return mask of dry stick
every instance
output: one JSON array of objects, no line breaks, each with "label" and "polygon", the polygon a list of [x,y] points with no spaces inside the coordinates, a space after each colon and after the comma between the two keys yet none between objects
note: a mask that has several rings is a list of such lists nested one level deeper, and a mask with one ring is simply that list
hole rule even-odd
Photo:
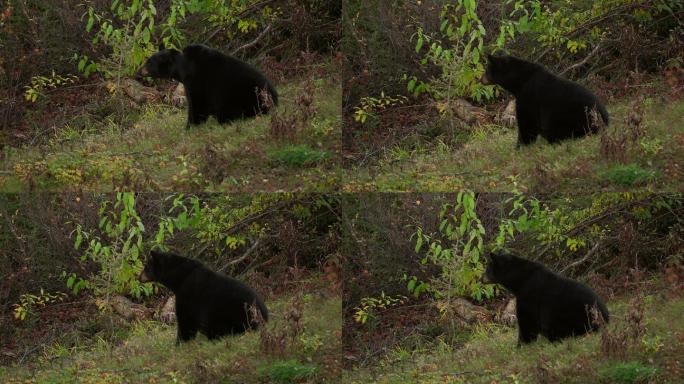
[{"label": "dry stick", "polygon": [[580,264],[587,260],[590,257],[597,251],[601,243],[599,240],[591,249],[590,249],[584,257],[568,265],[558,273],[562,274],[567,270]]},{"label": "dry stick", "polygon": [[[234,224],[223,233],[227,236],[236,233],[246,226],[262,218],[280,211],[283,209],[295,204],[307,201],[304,197],[300,199],[296,199],[278,202],[258,212],[244,218]],[[195,254],[199,255],[203,254],[210,245],[206,244]]]},{"label": "dry stick", "polygon": [[587,61],[597,53],[601,47],[601,43],[600,43],[596,45],[596,46],[584,59],[570,66],[564,70],[559,73],[559,77],[563,75],[569,71],[579,67],[587,63]]},{"label": "dry stick", "polygon": [[235,55],[241,50],[249,48],[255,45],[270,31],[272,25],[268,25],[254,40],[239,47],[232,51],[231,55]]},{"label": "dry stick", "polygon": [[25,350],[22,356],[18,361],[18,365],[20,365],[24,362],[26,358],[32,354],[37,350],[42,347],[46,345],[51,344],[56,340],[58,339],[59,335],[54,335],[46,342],[40,342],[32,347]]},{"label": "dry stick", "polygon": [[[585,23],[581,24],[571,31],[565,34],[564,37],[571,38],[584,29],[593,27],[593,26],[602,22],[612,17],[620,15],[621,12],[625,11],[629,11],[643,4],[631,4],[617,7],[603,15],[594,19],[590,20]],[[551,51],[552,47],[548,47],[538,55],[535,61],[539,62],[538,61],[548,53]]]},{"label": "dry stick", "polygon": [[260,244],[261,238],[258,238],[253,244],[243,255],[236,259],[230,261],[220,268],[218,270],[219,272],[223,272],[224,270],[230,266],[233,266],[246,259],[254,250]]},{"label": "dry stick", "polygon": [[44,93],[47,94],[53,93],[59,91],[86,87],[99,86],[103,83],[98,82],[94,83],[78,84],[69,86],[54,88],[45,91]]},{"label": "dry stick", "polygon": [[[270,3],[274,2],[274,0],[266,0],[259,3],[254,4],[248,7],[244,10],[235,16],[236,17],[241,17],[246,15],[254,10]],[[209,41],[215,37],[215,35],[223,29],[223,26],[220,26],[206,38],[203,42],[203,44],[205,44]]]},{"label": "dry stick", "polygon": [[401,344],[416,333],[416,331],[412,330],[405,336],[398,340],[391,341],[382,346],[364,357],[360,364],[364,367],[370,359],[374,356],[380,354],[381,352],[388,351],[389,347]]},{"label": "dry stick", "polygon": [[[621,211],[623,211],[636,205],[644,203],[644,201],[640,200],[638,201],[632,201],[624,204],[613,209],[608,210],[601,214],[587,219],[581,222],[571,229],[566,233],[567,236],[571,236],[577,233],[583,228],[602,220],[608,217]],[[552,246],[552,244],[547,244],[538,254],[537,252],[536,258],[538,259],[546,253]]]}]

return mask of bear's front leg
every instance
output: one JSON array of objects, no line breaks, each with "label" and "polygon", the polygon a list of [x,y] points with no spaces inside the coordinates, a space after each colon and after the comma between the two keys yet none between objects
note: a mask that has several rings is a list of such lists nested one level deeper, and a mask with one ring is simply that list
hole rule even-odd
[{"label": "bear's front leg", "polygon": [[181,325],[179,322],[177,333],[176,345],[178,345],[182,342],[188,341],[194,338],[198,331],[196,327],[187,325],[188,324]]},{"label": "bear's front leg", "polygon": [[519,326],[519,333],[518,342],[517,346],[519,347],[523,344],[528,344],[536,340],[538,336],[538,333],[534,330],[532,329]]},{"label": "bear's front leg", "polygon": [[193,107],[193,103],[191,101],[190,97],[187,98],[188,102],[188,116],[186,125],[186,129],[190,129],[190,125],[196,125],[197,123],[197,118],[195,110]]},{"label": "bear's front leg", "polygon": [[192,339],[197,335],[198,329],[193,318],[194,314],[191,308],[187,308],[187,306],[178,305],[180,304],[177,300],[176,306],[177,328],[177,336],[176,345],[178,345],[182,342],[188,341]]},{"label": "bear's front leg", "polygon": [[532,342],[536,340],[538,335],[539,331],[537,324],[537,320],[533,314],[528,313],[522,308],[520,303],[518,303],[517,311],[518,329],[519,327],[518,348],[523,344],[527,344]]},{"label": "bear's front leg", "polygon": [[538,130],[533,116],[523,110],[517,108],[518,104],[516,104],[516,117],[518,126],[518,134],[517,149],[530,144],[535,141],[538,135]]}]

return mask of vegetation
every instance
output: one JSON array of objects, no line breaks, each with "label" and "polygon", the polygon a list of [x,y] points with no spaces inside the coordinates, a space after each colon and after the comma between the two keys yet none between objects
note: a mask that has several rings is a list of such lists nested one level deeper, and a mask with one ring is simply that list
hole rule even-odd
[{"label": "vegetation", "polygon": [[684,324],[679,314],[684,308],[682,297],[669,299],[659,295],[659,290],[644,298],[651,303],[646,306],[643,322],[644,334],[643,339],[631,340],[629,346],[622,356],[616,356],[601,346],[618,333],[626,331],[630,308],[625,297],[617,298],[609,307],[614,319],[608,331],[554,344],[544,340],[521,348],[516,348],[517,329],[496,324],[484,324],[464,333],[462,343],[455,346],[441,339],[422,343],[409,349],[405,346],[397,345],[387,351],[374,366],[353,368],[343,374],[343,381],[353,383],[375,382],[380,383],[407,382],[438,383],[538,383],[553,382],[576,383],[658,383],[677,382],[681,376],[681,366],[677,360],[684,351],[680,342],[658,343],[656,348],[648,348],[649,340],[680,340],[684,335]]},{"label": "vegetation", "polygon": [[[383,1],[382,7],[351,1],[343,20],[344,36],[341,43],[355,70],[345,78],[343,142],[346,158],[351,158],[349,171],[342,175],[340,183],[344,191],[452,191],[465,188],[480,191],[509,191],[516,185],[532,192],[571,192],[583,187],[592,190],[622,190],[629,188],[672,191],[681,189],[682,175],[675,169],[681,166],[682,90],[683,86],[681,1],[562,1],[514,0],[495,2],[460,0],[442,4],[402,1]],[[606,104],[611,116],[610,127],[600,135],[551,146],[543,142],[516,151],[515,113],[508,106],[513,98],[497,87],[482,84],[486,53],[503,52],[541,63],[551,71],[587,86]],[[404,100],[400,103],[384,103],[382,109],[368,113],[368,100]],[[637,57],[623,49],[629,45],[644,54]]]},{"label": "vegetation", "polygon": [[[0,187],[5,191],[20,191],[34,189],[54,191],[83,190],[104,191],[133,189],[139,191],[180,189],[229,191],[234,190],[329,190],[331,180],[324,174],[338,162],[334,155],[339,137],[339,118],[340,88],[329,80],[321,78],[313,84],[313,116],[305,122],[293,122],[290,129],[294,132],[292,139],[274,139],[271,129],[283,119],[297,115],[299,108],[291,97],[284,96],[277,116],[264,116],[223,126],[213,121],[189,131],[185,129],[186,111],[182,109],[153,105],[143,107],[129,129],[111,120],[100,122],[85,121],[82,128],[70,125],[58,131],[45,144],[38,146],[5,147],[0,166]],[[309,80],[296,80],[279,91],[284,95],[298,95],[308,88]],[[293,153],[291,148],[301,148]]]},{"label": "vegetation", "polygon": [[[337,1],[274,1],[240,0],[232,1],[180,0],[157,2],[147,0],[113,1],[89,2],[76,7],[68,2],[44,4],[39,1],[10,2],[0,7],[0,43],[10,60],[0,60],[1,135],[0,140],[0,189],[11,192],[37,189],[53,191],[76,190],[110,191],[115,190],[261,190],[330,189],[330,180],[322,175],[338,162],[341,92],[339,81],[336,34],[341,4]],[[205,43],[257,66],[275,85],[281,94],[281,105],[269,115],[220,127],[213,120],[197,129],[183,130],[187,107],[170,86],[176,82],[136,79],[136,74],[146,60],[157,48],[158,42],[179,49],[190,43]],[[291,161],[266,155],[293,147],[310,148],[304,159]]]},{"label": "vegetation", "polygon": [[[72,0],[0,1],[0,189],[0,253],[0,383],[218,383],[656,383],[681,381],[684,350],[684,197],[684,3],[680,0],[560,0],[444,1],[374,0],[94,0],[75,5]],[[517,349],[514,304],[508,291],[482,281],[488,252],[502,249],[546,264],[550,269],[591,286],[609,305],[612,322],[600,332],[553,345],[544,340]],[[214,120],[186,129],[185,90],[172,80],[139,78],[139,69],[160,44],[179,49],[190,43],[206,44],[258,67],[279,91],[279,104],[266,115],[221,125]],[[203,336],[176,347],[172,294],[160,284],[138,281],[149,250],[171,251],[197,259],[212,269],[243,280],[263,297],[270,311],[269,322],[257,330],[211,342]],[[482,84],[488,53],[507,53],[531,60],[594,91],[610,112],[610,124],[597,134],[551,146],[542,140],[518,149],[513,98],[497,86]]]},{"label": "vegetation", "polygon": [[[586,195],[529,195],[518,191],[511,193],[347,194],[343,210],[347,231],[344,245],[351,284],[344,290],[344,352],[348,360],[343,380],[356,383],[367,382],[507,382],[671,382],[681,373],[678,362],[681,346],[663,342],[683,338],[684,325],[677,317],[684,303],[681,292],[684,270],[682,263],[682,199],[679,194],[625,193],[597,193]],[[511,294],[497,286],[482,285],[483,253],[501,248],[547,265],[551,269],[589,285],[607,302],[611,312],[610,324],[597,334],[552,344],[542,338],[532,345],[516,348],[517,329],[514,310],[509,309]]]},{"label": "vegetation", "polygon": [[[116,337],[105,337],[97,328],[107,321],[97,317],[89,322],[80,319],[75,330],[46,345],[32,364],[35,374],[22,365],[0,369],[0,379],[5,383],[63,383],[76,381],[85,383],[150,382],[203,383],[209,382],[274,383],[300,382],[305,383],[335,382],[340,374],[340,347],[339,330],[341,326],[340,299],[305,294],[302,318],[304,330],[294,341],[288,343],[282,354],[264,349],[264,333],[253,332],[212,342],[203,337],[175,348],[175,325],[166,325],[153,321],[144,321],[126,325],[118,324],[111,330]],[[268,302],[274,316],[267,329],[276,330],[290,326],[283,317],[291,304],[292,298],[284,295]],[[85,339],[80,333],[96,332]]]},{"label": "vegetation", "polygon": [[507,192],[515,188],[537,193],[553,192],[571,194],[579,189],[620,191],[631,190],[678,191],[683,187],[684,177],[679,170],[684,161],[680,148],[684,132],[681,117],[684,113],[684,104],[680,101],[660,103],[661,98],[646,99],[638,134],[633,136],[629,121],[639,101],[609,107],[611,127],[601,134],[552,146],[542,140],[528,147],[515,149],[517,131],[496,125],[485,125],[462,131],[452,131],[442,123],[433,121],[420,122],[413,133],[408,133],[401,141],[377,151],[377,160],[372,158],[342,174],[340,184],[344,191],[452,191],[466,188],[480,191]]},{"label": "vegetation", "polygon": [[[3,340],[0,373],[1,382],[117,382],[124,381],[201,383],[233,380],[249,383],[272,382],[329,382],[338,379],[341,368],[341,347],[340,254],[338,249],[337,196],[280,194],[228,194],[206,195],[117,193],[108,195],[79,194],[0,195],[0,241],[9,252],[0,262],[3,313],[0,317],[0,336]],[[269,322],[258,330],[208,343],[204,336],[175,348],[176,327],[165,309],[170,293],[160,285],[137,282],[147,252],[156,247],[193,257],[222,272],[246,282],[263,297],[270,311]]]}]

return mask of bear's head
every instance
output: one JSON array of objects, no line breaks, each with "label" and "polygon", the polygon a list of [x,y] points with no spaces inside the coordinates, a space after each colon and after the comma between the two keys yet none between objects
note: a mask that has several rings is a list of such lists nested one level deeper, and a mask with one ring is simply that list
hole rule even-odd
[{"label": "bear's head", "polygon": [[544,270],[543,265],[531,260],[526,259],[506,252],[491,252],[488,257],[487,267],[482,277],[482,282],[488,284],[499,284],[514,292],[520,289],[524,284],[541,270]]},{"label": "bear's head", "polygon": [[488,64],[481,81],[484,85],[496,84],[511,92],[515,92],[529,77],[541,68],[539,65],[508,55],[495,55],[487,54]]},{"label": "bear's head", "polygon": [[514,256],[501,252],[496,253],[492,251],[488,256],[488,260],[487,267],[484,274],[482,276],[482,281],[487,284],[497,284],[502,283],[505,273],[511,266]]},{"label": "bear's head", "polygon": [[142,282],[159,281],[159,277],[156,272],[161,270],[161,266],[164,262],[164,255],[158,251],[152,250],[147,258],[144,269],[139,276],[139,280]]},{"label": "bear's head", "polygon": [[495,79],[496,73],[499,68],[498,62],[496,57],[491,54],[487,54],[487,66],[485,72],[482,76],[481,81],[482,84],[487,85],[495,84]]},{"label": "bear's head", "polygon": [[180,57],[182,53],[172,48],[166,49],[162,43],[159,48],[158,52],[148,58],[140,72],[141,75],[156,78],[174,78],[177,76],[178,68],[177,70],[179,56]]}]

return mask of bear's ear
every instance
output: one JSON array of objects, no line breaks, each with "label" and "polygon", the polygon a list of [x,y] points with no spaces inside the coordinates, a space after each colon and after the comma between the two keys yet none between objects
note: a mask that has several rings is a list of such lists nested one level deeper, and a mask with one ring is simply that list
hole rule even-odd
[{"label": "bear's ear", "polygon": [[490,253],[489,257],[491,261],[503,261],[508,260],[510,259],[510,255],[503,250],[497,250]]},{"label": "bear's ear", "polygon": [[158,47],[159,51],[162,51],[166,49],[165,45],[163,41],[160,42]]},{"label": "bear's ear", "polygon": [[501,252],[498,256],[500,261],[505,262],[507,263],[512,261],[514,258],[513,254],[501,251]]}]

